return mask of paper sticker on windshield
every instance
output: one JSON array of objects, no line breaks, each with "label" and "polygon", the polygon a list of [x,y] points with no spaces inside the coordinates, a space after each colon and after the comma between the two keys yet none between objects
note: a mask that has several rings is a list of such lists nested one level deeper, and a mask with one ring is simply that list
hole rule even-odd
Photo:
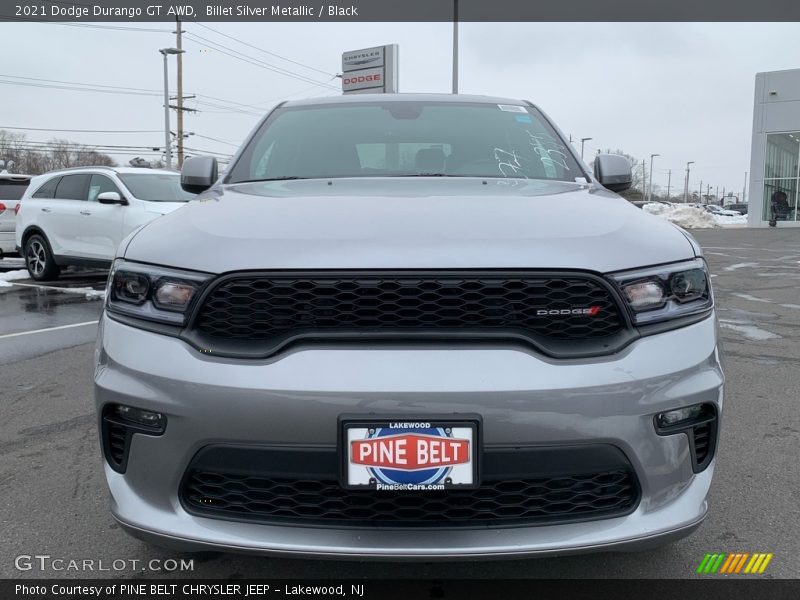
[{"label": "paper sticker on windshield", "polygon": [[503,111],[509,112],[520,113],[527,113],[527,109],[523,106],[513,105],[506,105],[498,104],[498,108]]},{"label": "paper sticker on windshield", "polygon": [[515,118],[517,122],[526,123],[532,123],[532,120],[530,116],[526,115],[515,115]]}]

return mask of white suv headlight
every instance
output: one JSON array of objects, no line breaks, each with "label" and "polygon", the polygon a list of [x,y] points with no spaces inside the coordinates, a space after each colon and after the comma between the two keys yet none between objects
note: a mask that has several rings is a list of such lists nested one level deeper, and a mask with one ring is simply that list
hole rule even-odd
[{"label": "white suv headlight", "polygon": [[641,325],[685,317],[709,311],[713,305],[713,298],[708,271],[704,260],[699,258],[695,260],[634,271],[629,271],[612,274],[611,278],[616,282],[630,310],[636,325]]},{"label": "white suv headlight", "polygon": [[109,312],[173,325],[184,325],[189,311],[205,284],[213,276],[210,274],[179,270],[116,259],[110,273],[107,286],[106,307]]}]

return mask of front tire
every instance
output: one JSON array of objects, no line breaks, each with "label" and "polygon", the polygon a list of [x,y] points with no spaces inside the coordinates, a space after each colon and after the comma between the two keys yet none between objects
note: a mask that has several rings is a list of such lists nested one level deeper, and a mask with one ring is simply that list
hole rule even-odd
[{"label": "front tire", "polygon": [[48,243],[42,235],[34,234],[26,240],[24,256],[27,269],[32,279],[39,281],[53,280],[57,279],[61,271],[60,267],[56,264]]}]

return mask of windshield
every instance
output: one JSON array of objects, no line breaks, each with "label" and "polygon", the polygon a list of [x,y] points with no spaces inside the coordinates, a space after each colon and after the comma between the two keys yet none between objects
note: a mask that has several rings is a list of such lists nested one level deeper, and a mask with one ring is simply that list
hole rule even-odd
[{"label": "windshield", "polygon": [[269,179],[406,176],[451,176],[493,178],[522,178],[572,181],[585,176],[563,141],[537,110],[529,106],[490,104],[486,103],[393,101],[350,104],[278,108],[261,127],[232,168],[228,183]]},{"label": "windshield", "polygon": [[119,177],[132,194],[138,199],[147,201],[168,202],[187,202],[196,196],[185,191],[180,187],[180,174],[162,173],[137,173],[135,174],[120,174]]},{"label": "windshield", "polygon": [[17,200],[21,199],[29,184],[29,179],[23,179],[17,180],[0,178],[0,200]]}]

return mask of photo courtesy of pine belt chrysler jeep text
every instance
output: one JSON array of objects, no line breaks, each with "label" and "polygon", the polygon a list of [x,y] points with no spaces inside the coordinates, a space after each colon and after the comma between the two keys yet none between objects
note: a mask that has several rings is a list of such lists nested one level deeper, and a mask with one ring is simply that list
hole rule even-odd
[{"label": "photo courtesy of pine belt chrysler jeep text", "polygon": [[724,397],[712,288],[701,249],[688,233],[631,205],[614,193],[631,186],[631,165],[621,156],[597,155],[591,173],[547,116],[527,101],[475,96],[387,94],[283,102],[260,122],[221,177],[214,158],[196,156],[185,161],[180,182],[198,198],[140,228],[121,243],[110,274],[96,349],[95,396],[113,515],[127,532],[157,545],[188,551],[207,549],[302,556],[430,559],[526,556],[654,547],[690,534],[705,519]]}]

